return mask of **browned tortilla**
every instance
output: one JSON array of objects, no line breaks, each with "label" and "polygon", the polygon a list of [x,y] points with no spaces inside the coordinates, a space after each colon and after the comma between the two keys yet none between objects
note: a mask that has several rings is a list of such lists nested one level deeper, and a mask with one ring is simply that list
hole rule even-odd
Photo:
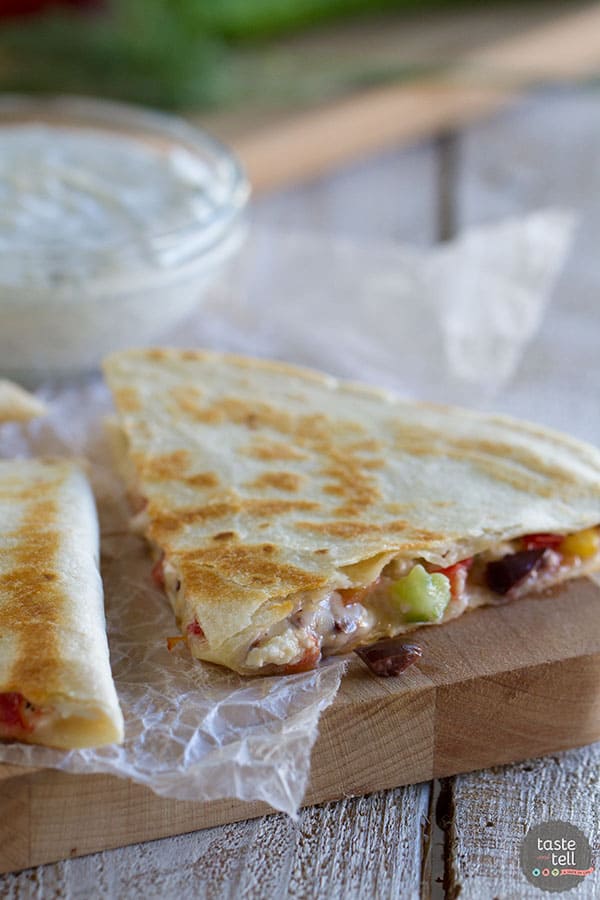
[{"label": "browned tortilla", "polygon": [[102,586],[98,569],[98,527],[93,498],[85,476],[75,464],[66,461],[0,460],[0,694],[19,694],[44,714],[40,726],[20,739],[69,749],[114,742],[122,739],[123,723],[110,670],[105,629]]},{"label": "browned tortilla", "polygon": [[596,449],[539,426],[456,408],[407,403],[388,393],[287,365],[211,352],[148,350],[117,353],[105,365],[125,437],[130,482],[148,502],[144,517],[147,537],[176,569],[183,587],[174,606],[183,621],[194,611],[208,640],[203,657],[229,665],[242,642],[284,618],[292,609],[291,595],[346,583],[368,585],[392,557],[419,558],[444,566],[525,533],[572,531],[600,523],[600,455]]}]

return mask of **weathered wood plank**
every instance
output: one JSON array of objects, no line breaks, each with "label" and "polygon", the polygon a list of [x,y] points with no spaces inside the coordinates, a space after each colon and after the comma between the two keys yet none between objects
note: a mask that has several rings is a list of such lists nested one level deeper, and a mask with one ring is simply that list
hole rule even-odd
[{"label": "weathered wood plank", "polygon": [[577,887],[577,898],[592,900],[600,895],[600,860],[599,856],[600,822],[599,784],[600,778],[600,743],[579,750],[527,762],[511,767],[494,769],[454,778],[451,790],[452,815],[448,831],[448,895],[452,898],[460,894],[461,900],[475,900],[493,898],[512,900],[517,896],[523,900],[539,900],[540,890],[526,881],[519,864],[519,853],[522,839],[529,828],[542,822],[557,819],[573,823],[585,833],[596,851],[593,863],[597,869]]},{"label": "weathered wood plank", "polygon": [[297,825],[281,814],[145,844],[127,851],[109,851],[51,865],[4,878],[0,883],[1,896],[16,900],[65,896],[72,900],[91,900],[109,897],[126,897],[130,900],[161,900],[166,897],[200,897],[206,900],[238,899],[263,900],[267,897],[305,898],[400,897],[410,900],[418,899],[421,874],[421,840],[428,812],[428,792],[419,785],[303,810]]}]

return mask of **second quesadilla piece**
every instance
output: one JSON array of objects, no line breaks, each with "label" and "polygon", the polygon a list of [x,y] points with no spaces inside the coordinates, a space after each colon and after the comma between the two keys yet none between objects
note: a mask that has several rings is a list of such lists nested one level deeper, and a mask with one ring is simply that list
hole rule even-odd
[{"label": "second quesadilla piece", "polygon": [[93,497],[85,476],[75,464],[67,461],[10,460],[0,462],[0,738],[69,749],[97,746],[123,740],[123,721],[111,673],[105,627],[102,584],[98,568],[98,525]]},{"label": "second quesadilla piece", "polygon": [[18,385],[8,380],[0,379],[0,423],[11,421],[27,421],[47,414],[47,409],[44,403]]},{"label": "second quesadilla piece", "polygon": [[466,410],[405,403],[391,394],[287,365],[209,352],[150,350],[115,354],[104,365],[119,413],[121,461],[137,511],[136,524],[147,536],[155,558],[154,575],[166,590],[192,655],[247,674],[303,671],[316,665],[322,656],[339,653],[431,623],[442,623],[473,607],[515,599],[600,567],[600,453],[591,446],[535,425]]}]

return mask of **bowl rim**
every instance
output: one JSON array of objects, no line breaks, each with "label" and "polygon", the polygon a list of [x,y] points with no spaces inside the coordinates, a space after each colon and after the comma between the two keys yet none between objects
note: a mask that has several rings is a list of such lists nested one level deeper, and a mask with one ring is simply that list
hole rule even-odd
[{"label": "bowl rim", "polygon": [[[77,125],[91,129],[102,129],[143,141],[144,135],[163,137],[198,154],[217,173],[224,197],[214,208],[214,214],[201,222],[191,219],[168,229],[150,229],[147,236],[153,240],[170,239],[187,233],[206,234],[209,238],[206,245],[197,244],[196,249],[199,253],[211,251],[229,232],[247,206],[251,188],[243,166],[230,148],[203,128],[177,115],[137,105],[90,96],[69,94],[26,94],[6,92],[0,95],[0,128],[9,123],[18,124],[24,116],[27,121],[35,121],[35,115],[40,116],[40,122],[52,126],[53,122],[45,122],[44,116],[57,116],[56,126]],[[100,257],[104,253],[126,253],[135,240],[99,243],[95,249]],[[38,248],[25,252],[35,258],[48,251],[48,247],[38,243]]]}]

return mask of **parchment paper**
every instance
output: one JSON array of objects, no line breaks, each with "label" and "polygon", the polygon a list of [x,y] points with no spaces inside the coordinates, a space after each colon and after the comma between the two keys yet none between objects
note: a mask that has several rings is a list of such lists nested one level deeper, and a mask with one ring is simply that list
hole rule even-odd
[{"label": "parchment paper", "polygon": [[[509,380],[540,325],[552,287],[567,252],[574,224],[571,214],[547,210],[523,219],[473,231],[452,244],[426,252],[391,244],[361,244],[318,236],[254,230],[243,252],[194,318],[164,342],[192,346],[212,346],[318,366],[327,371],[392,387],[406,395],[456,402],[468,395],[473,405],[489,403]],[[144,542],[127,530],[128,512],[121,484],[112,467],[102,419],[112,411],[107,390],[97,377],[66,386],[46,385],[38,391],[51,408],[51,417],[26,426],[8,425],[0,428],[0,455],[84,455],[90,459],[90,474],[98,502],[102,532],[102,564],[113,672],[127,724],[124,746],[67,753],[22,745],[0,745],[0,760],[20,765],[49,766],[75,772],[109,772],[145,784],[160,795],[181,799],[204,800],[226,797],[263,801],[294,816],[305,791],[320,712],[333,701],[346,663],[331,661],[314,672],[287,677],[246,679],[191,659],[185,645],[168,652],[165,637],[178,634],[174,618],[162,593],[153,586]]]}]

